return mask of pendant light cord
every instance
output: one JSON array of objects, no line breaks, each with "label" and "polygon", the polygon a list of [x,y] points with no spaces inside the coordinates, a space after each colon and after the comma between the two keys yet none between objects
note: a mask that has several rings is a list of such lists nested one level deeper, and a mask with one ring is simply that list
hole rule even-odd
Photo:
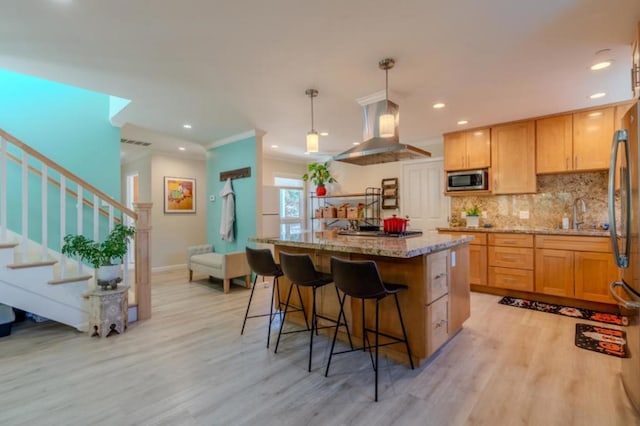
[{"label": "pendant light cord", "polygon": [[311,130],[312,132],[315,131],[314,128],[314,119],[313,102],[313,94],[312,92],[310,96],[311,100]]}]

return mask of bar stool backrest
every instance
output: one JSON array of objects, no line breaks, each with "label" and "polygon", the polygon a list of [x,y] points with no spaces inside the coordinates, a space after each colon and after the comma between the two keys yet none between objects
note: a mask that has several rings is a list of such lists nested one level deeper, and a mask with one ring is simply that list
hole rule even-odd
[{"label": "bar stool backrest", "polygon": [[269,249],[253,249],[249,247],[246,247],[246,255],[247,261],[250,267],[257,275],[266,276],[271,276],[282,275],[282,272],[275,262],[272,254]]},{"label": "bar stool backrest", "polygon": [[311,257],[307,254],[293,254],[282,252],[280,252],[280,263],[285,276],[293,283],[300,285],[311,285],[318,280],[318,275],[313,264]]},{"label": "bar stool backrest", "polygon": [[331,270],[336,287],[349,296],[359,298],[378,298],[386,296],[387,292],[375,262],[371,260],[357,261],[353,261],[332,257],[331,260]]}]

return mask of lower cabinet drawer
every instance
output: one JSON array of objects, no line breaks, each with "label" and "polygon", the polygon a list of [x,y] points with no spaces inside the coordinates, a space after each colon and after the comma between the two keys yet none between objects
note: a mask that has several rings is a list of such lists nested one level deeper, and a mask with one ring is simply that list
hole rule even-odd
[{"label": "lower cabinet drawer", "polygon": [[427,333],[426,352],[428,357],[429,356],[442,346],[448,339],[448,296],[444,296],[426,307],[427,314],[426,315],[427,325],[426,323]]},{"label": "lower cabinet drawer", "polygon": [[516,269],[512,268],[490,267],[489,270],[489,286],[494,287],[533,292],[534,288],[534,279],[533,270]]},{"label": "lower cabinet drawer", "polygon": [[511,268],[533,269],[534,263],[534,253],[532,248],[500,247],[496,247],[490,246],[488,253],[488,261],[491,266]]},{"label": "lower cabinet drawer", "polygon": [[444,295],[444,294],[448,293],[449,271],[449,266],[450,250],[444,250],[429,255],[427,258],[427,298],[426,303],[428,304]]}]

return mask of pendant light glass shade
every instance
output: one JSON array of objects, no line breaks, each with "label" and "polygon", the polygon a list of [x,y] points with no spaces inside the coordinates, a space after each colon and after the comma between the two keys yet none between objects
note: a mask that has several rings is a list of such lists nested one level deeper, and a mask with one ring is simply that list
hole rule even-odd
[{"label": "pendant light glass shade", "polygon": [[309,132],[308,131],[306,138],[306,151],[311,153],[315,153],[318,152],[319,148],[319,136],[317,132],[313,130]]},{"label": "pendant light glass shade", "polygon": [[380,116],[379,119],[379,131],[380,137],[386,138],[394,136],[395,130],[395,115],[387,113]]},{"label": "pendant light glass shade", "polygon": [[305,92],[306,95],[310,97],[311,103],[311,130],[307,133],[306,142],[306,151],[310,153],[315,153],[319,151],[319,136],[318,132],[314,128],[313,105],[313,98],[318,95],[318,91],[314,89],[307,89]]},{"label": "pendant light glass shade", "polygon": [[390,58],[386,58],[379,62],[379,68],[385,70],[385,90],[386,112],[379,117],[379,133],[380,137],[385,138],[389,138],[395,136],[395,115],[390,112],[388,106],[388,70],[392,68],[395,64],[394,60]]}]

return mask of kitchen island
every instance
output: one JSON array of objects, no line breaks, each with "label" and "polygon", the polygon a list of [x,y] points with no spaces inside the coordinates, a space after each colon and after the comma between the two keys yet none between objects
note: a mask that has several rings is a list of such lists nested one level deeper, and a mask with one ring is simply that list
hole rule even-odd
[{"label": "kitchen island", "polygon": [[[383,281],[407,285],[409,289],[398,295],[414,361],[420,365],[461,330],[463,322],[470,316],[469,243],[474,237],[443,235],[433,232],[409,238],[387,237],[361,237],[337,235],[333,230],[285,235],[278,237],[254,237],[251,241],[274,245],[276,261],[281,251],[289,253],[305,253],[310,254],[317,269],[329,273],[331,256],[352,260],[376,260]],[[380,328],[382,332],[396,336],[402,335],[393,299],[389,298],[380,304]],[[320,314],[334,318],[338,317],[339,305],[333,284],[320,289],[317,307]],[[353,300],[345,305],[346,315],[352,337],[361,344],[362,337],[362,309],[359,301]],[[404,345],[392,345],[381,349],[389,358],[408,364]],[[290,285],[284,276],[280,282],[280,298],[284,301]],[[373,327],[374,307],[365,306],[367,327]],[[288,315],[286,319],[299,324],[305,323],[300,315]],[[304,306],[311,307],[311,291],[302,295]],[[292,304],[299,307],[299,301],[295,300]],[[344,333],[340,339],[346,341]],[[311,315],[308,307],[306,315]]]}]

